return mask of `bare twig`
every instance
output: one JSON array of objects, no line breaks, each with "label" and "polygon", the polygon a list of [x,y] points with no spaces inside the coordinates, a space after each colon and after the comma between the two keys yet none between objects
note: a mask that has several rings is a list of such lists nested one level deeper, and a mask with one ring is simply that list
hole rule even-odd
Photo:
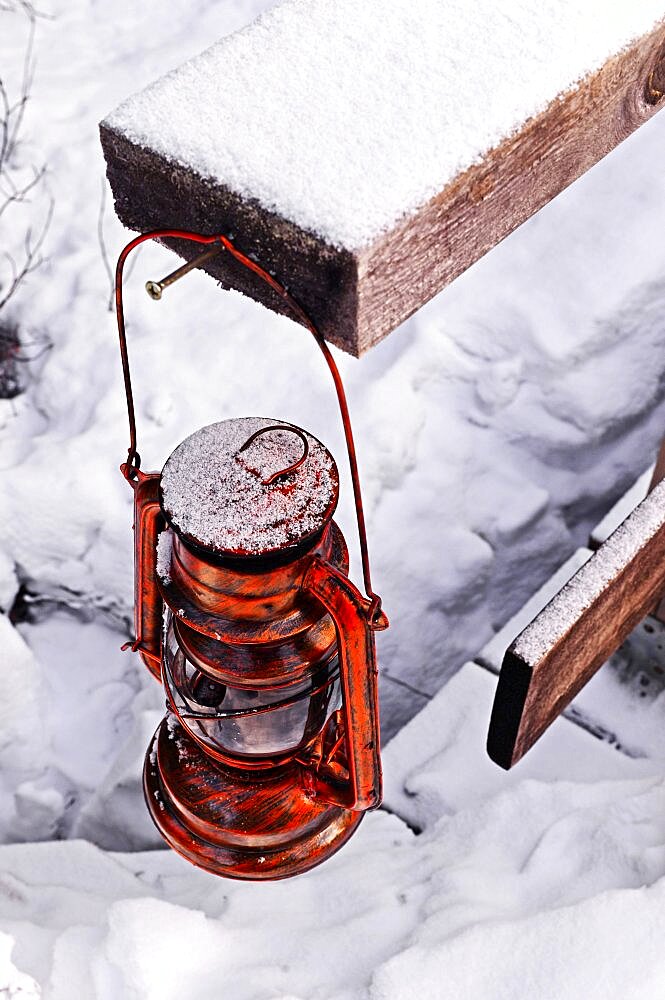
[{"label": "bare twig", "polygon": [[11,109],[3,80],[0,77],[0,101],[2,105],[0,125],[0,175],[3,171],[7,155],[7,151],[9,144],[9,132],[11,117]]},{"label": "bare twig", "polygon": [[53,15],[47,13],[39,10],[28,0],[0,0],[0,12],[15,12],[20,9],[31,19],[53,19]]},{"label": "bare twig", "polygon": [[29,26],[24,56],[22,78],[19,97],[14,103],[10,104],[4,81],[0,79],[0,98],[2,105],[2,122],[0,146],[0,174],[9,167],[16,150],[34,75],[34,44],[36,25],[34,16],[28,12]]},{"label": "bare twig", "polygon": [[[5,200],[0,203],[0,217],[13,203],[25,202],[30,191],[38,185],[45,175],[45,166],[38,169],[33,166],[33,178],[26,183],[22,187],[18,187],[10,177],[0,178],[0,195],[4,196]],[[2,182],[6,182],[12,190],[8,193],[3,191]]]},{"label": "bare twig", "polygon": [[[26,168],[16,164],[16,152],[21,141],[27,106],[34,77],[35,65],[34,49],[35,45],[36,19],[40,14],[30,0],[0,0],[0,12],[10,12],[25,15],[28,23],[18,97],[12,98],[6,82],[0,78],[0,218],[9,211],[30,201],[30,196],[41,186],[46,174],[45,166],[32,165],[26,178]],[[4,308],[25,279],[41,265],[44,259],[41,253],[54,211],[53,199],[49,198],[45,219],[39,227],[36,238],[30,225],[26,228],[14,225],[13,232],[24,232],[22,251],[4,250],[2,256],[9,270],[9,281],[0,284],[0,311]]]},{"label": "bare twig", "polygon": [[19,269],[14,259],[8,252],[4,252],[4,257],[9,263],[12,270],[12,277],[8,289],[0,300],[0,311],[5,306],[25,278],[44,263],[44,259],[39,252],[43,244],[52,219],[54,208],[54,200],[50,199],[47,216],[36,241],[33,242],[31,229],[27,230],[24,240],[24,261]]},{"label": "bare twig", "polygon": [[[97,233],[101,254],[102,260],[109,282],[110,290],[107,308],[110,313],[114,308],[115,286],[115,272],[111,264],[104,233],[104,222],[106,206],[106,201],[107,183],[105,178],[102,178],[101,185],[101,194],[97,225]],[[135,266],[138,257],[140,253],[141,247],[139,247],[137,252],[133,255],[127,267],[125,274],[125,281],[130,277]]]},{"label": "bare twig", "polygon": [[102,177],[100,206],[98,215],[97,232],[102,259],[103,264],[109,280],[110,286],[110,293],[107,307],[109,312],[113,312],[114,284],[114,274],[111,265],[105,241],[103,226],[106,203],[106,185],[105,178]]}]

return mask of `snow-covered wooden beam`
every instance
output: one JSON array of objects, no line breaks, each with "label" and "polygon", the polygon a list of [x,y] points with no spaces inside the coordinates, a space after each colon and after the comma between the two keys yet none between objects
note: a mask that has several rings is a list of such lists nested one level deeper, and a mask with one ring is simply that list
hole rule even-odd
[{"label": "snow-covered wooden beam", "polygon": [[[125,102],[102,123],[101,136],[119,217],[132,230],[170,227],[231,232],[240,248],[256,257],[287,284],[332,342],[357,356],[378,342],[470,265],[599,160],[665,104],[665,0],[637,0],[609,5],[602,0],[475,0],[473,4],[458,0],[287,0],[241,32],[231,35]],[[283,304],[223,255],[204,266],[217,279],[281,311]],[[173,246],[183,257],[193,254],[190,246]]]},{"label": "snow-covered wooden beam", "polygon": [[491,759],[509,769],[523,756],[642,619],[648,614],[665,591],[665,484],[663,480],[634,510],[510,646],[503,661],[492,712],[488,741],[488,751]]}]

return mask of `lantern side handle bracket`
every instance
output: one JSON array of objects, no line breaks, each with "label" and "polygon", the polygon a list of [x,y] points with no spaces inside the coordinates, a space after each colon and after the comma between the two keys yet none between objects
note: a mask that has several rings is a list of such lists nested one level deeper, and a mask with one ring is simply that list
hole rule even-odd
[{"label": "lantern side handle bracket", "polygon": [[[375,808],[381,803],[382,795],[377,669],[374,631],[368,618],[368,603],[345,574],[318,556],[314,555],[303,577],[303,586],[319,600],[331,616],[335,626],[339,648],[343,728],[336,742],[320,760],[302,760],[305,786],[311,794],[344,807],[360,811]],[[338,782],[333,761],[343,741],[345,745],[348,781]]]},{"label": "lantern side handle bracket", "polygon": [[159,679],[161,674],[161,630],[163,603],[156,583],[157,569],[157,539],[165,524],[159,500],[160,474],[145,474],[138,470],[130,481],[134,489],[135,598],[134,610],[135,639],[122,647],[139,653],[143,661],[155,677]]},{"label": "lantern side handle bracket", "polygon": [[274,290],[288,306],[291,312],[311,333],[323,355],[333,380],[343,425],[353,488],[364,584],[369,603],[367,614],[368,625],[373,631],[387,628],[388,621],[381,607],[381,598],[372,589],[366,529],[355,446],[346,396],[340,374],[329,347],[313,321],[287,289],[255,261],[243,254],[225,234],[206,235],[175,229],[159,229],[138,235],[124,247],[118,258],[115,277],[115,302],[128,415],[130,438],[127,461],[121,466],[121,472],[133,487],[139,477],[141,459],[138,451],[135,412],[128,353],[123,301],[123,275],[125,262],[132,251],[148,240],[183,239],[228,252],[239,264],[251,271]]}]

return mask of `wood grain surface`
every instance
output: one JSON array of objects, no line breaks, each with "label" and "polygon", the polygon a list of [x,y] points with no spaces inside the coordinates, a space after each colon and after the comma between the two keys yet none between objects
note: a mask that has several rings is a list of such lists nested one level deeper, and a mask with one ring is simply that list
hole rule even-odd
[{"label": "wood grain surface", "polygon": [[[599,668],[654,606],[656,600],[665,590],[665,483],[661,483],[593,555],[508,649],[501,670],[491,717],[487,747],[489,756],[507,770],[520,760]],[[635,527],[640,524],[645,526],[641,534]],[[628,553],[631,538],[637,540]]]},{"label": "wood grain surface", "polygon": [[[665,439],[662,440],[657,456],[656,462],[649,487],[649,493],[665,478]],[[651,613],[656,618],[661,622],[665,624],[665,595],[661,594],[657,603]],[[665,79],[662,84],[663,90],[665,90]]]},{"label": "wood grain surface", "polygon": [[[167,226],[204,232],[231,231],[240,250],[255,257],[285,283],[314,319],[326,338],[357,357],[387,335],[445,286],[620,143],[665,104],[665,21],[615,57],[564,95],[553,95],[549,106],[486,155],[483,161],[460,174],[430,201],[370,245],[354,252],[334,248],[315,235],[264,209],[256,200],[241,198],[222,185],[216,184],[103,126],[101,138],[118,215],[128,228],[142,232]],[[279,312],[285,307],[275,295],[222,254],[204,268],[226,287],[234,287]],[[186,244],[173,244],[173,248],[188,260],[194,252]],[[479,69],[478,100],[482,100],[483,72]]]}]

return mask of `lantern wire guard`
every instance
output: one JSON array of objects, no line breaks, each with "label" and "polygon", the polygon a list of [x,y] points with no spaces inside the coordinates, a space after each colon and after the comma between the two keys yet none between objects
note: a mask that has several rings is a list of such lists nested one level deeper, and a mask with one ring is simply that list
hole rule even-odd
[{"label": "lantern wire guard", "polygon": [[[122,249],[116,268],[115,299],[130,435],[127,461],[120,468],[134,492],[136,638],[123,646],[137,651],[153,674],[163,680],[169,712],[154,736],[145,761],[144,788],[151,816],[167,842],[187,859],[210,872],[234,878],[275,879],[303,872],[333,854],[356,829],[365,811],[381,803],[381,775],[376,656],[373,633],[389,626],[378,596],[372,588],[365,523],[355,447],[344,388],[332,353],[312,320],[284,286],[222,234],[208,236],[176,229],[161,229],[137,236]],[[205,245],[206,250],[159,281],[146,283],[151,298],[160,299],[163,289],[216,254],[225,252],[271,287],[314,338],[327,363],[334,384],[343,426],[352,481],[366,599],[348,578],[348,552],[341,532],[332,519],[340,484],[334,460],[321,443],[292,424],[252,420],[229,454],[260,487],[272,487],[292,497],[290,485],[278,483],[323,453],[330,465],[330,492],[313,526],[254,556],[252,549],[218,549],[174,520],[162,488],[169,466],[186,442],[171,456],[161,475],[141,471],[123,305],[123,268],[130,253],[147,240],[182,239]],[[268,431],[297,436],[303,450],[287,449],[277,471],[263,472],[245,463],[243,452]],[[168,574],[162,576],[159,561],[162,541],[168,544]],[[237,436],[242,420],[237,419],[197,431],[193,438],[229,423]]]},{"label": "lantern wire guard", "polygon": [[[220,250],[225,250],[240,264],[255,274],[278,294],[301,323],[310,331],[323,355],[333,380],[342,420],[350,468],[359,538],[364,586],[369,601],[368,624],[372,630],[379,631],[388,628],[388,621],[381,607],[381,598],[372,589],[366,528],[355,446],[346,396],[340,374],[329,347],[313,321],[286,288],[257,263],[238,250],[225,234],[204,235],[188,231],[165,229],[141,234],[126,245],[121,252],[117,262],[115,280],[115,301],[130,434],[127,462],[121,465],[121,471],[131,485],[138,480],[141,460],[137,447],[136,423],[125,325],[123,299],[123,275],[125,262],[132,251],[148,240],[183,239],[204,245],[218,245]],[[187,264],[168,277],[175,279],[191,269]],[[164,283],[148,282],[148,286],[158,287]],[[214,255],[207,251],[203,256],[207,259]],[[273,479],[285,473],[280,471]],[[243,447],[248,447],[252,438]],[[305,460],[305,454],[298,464]],[[148,292],[156,298],[160,297]]]}]

